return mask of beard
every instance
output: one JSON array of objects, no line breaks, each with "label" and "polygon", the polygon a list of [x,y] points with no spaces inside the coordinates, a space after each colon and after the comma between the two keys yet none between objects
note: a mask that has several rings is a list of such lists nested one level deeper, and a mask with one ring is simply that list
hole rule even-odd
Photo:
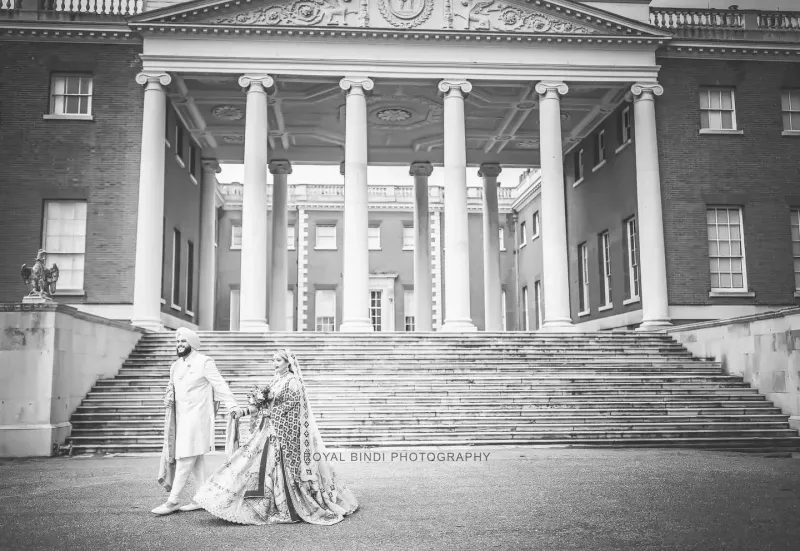
[{"label": "beard", "polygon": [[187,345],[182,348],[180,346],[176,348],[176,352],[178,356],[182,358],[188,356],[192,351],[192,347],[189,345]]}]

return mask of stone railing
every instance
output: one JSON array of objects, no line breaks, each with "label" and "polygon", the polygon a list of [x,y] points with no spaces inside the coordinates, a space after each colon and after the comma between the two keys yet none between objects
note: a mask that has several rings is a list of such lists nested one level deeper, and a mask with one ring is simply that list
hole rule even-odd
[{"label": "stone railing", "polygon": [[650,15],[651,24],[662,29],[679,31],[684,30],[732,30],[765,31],[769,32],[780,31],[800,31],[800,12],[742,10],[696,9],[686,8],[651,8]]},{"label": "stone railing", "polygon": [[54,15],[64,14],[79,15],[122,16],[128,16],[142,13],[144,9],[144,0],[0,0],[0,12],[27,12],[50,13]]},{"label": "stone railing", "polygon": [[[294,204],[305,203],[328,203],[335,204],[344,202],[344,186],[340,184],[289,184],[289,202]],[[374,204],[399,203],[413,204],[414,198],[414,190],[413,185],[369,185],[368,190],[368,197],[370,202]],[[241,203],[243,189],[243,185],[237,182],[218,184],[219,191],[228,206],[232,206]],[[517,196],[517,188],[500,187],[498,191],[498,200],[500,208],[508,208]],[[429,189],[429,202],[434,205],[443,203],[444,191],[443,187],[431,185]],[[481,203],[483,192],[481,187],[469,186],[467,190],[467,198],[471,205]],[[267,193],[270,198],[272,194],[272,185],[267,185]]]}]

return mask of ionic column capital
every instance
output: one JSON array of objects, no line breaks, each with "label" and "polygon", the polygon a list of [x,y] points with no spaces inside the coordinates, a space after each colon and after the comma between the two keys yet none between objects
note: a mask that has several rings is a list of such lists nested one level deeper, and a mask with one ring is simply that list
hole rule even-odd
[{"label": "ionic column capital", "polygon": [[502,171],[502,168],[499,163],[481,163],[478,173],[478,176],[482,178],[486,177],[491,178],[497,178]]},{"label": "ionic column capital", "polygon": [[269,161],[268,166],[270,173],[274,175],[278,174],[281,175],[285,175],[292,174],[292,166],[289,160],[280,159],[282,160],[275,160]]},{"label": "ionic column capital", "polygon": [[631,92],[635,97],[635,101],[646,100],[652,101],[656,98],[654,97],[663,95],[663,86],[657,83],[634,83],[631,88]]},{"label": "ionic column capital", "polygon": [[346,76],[340,80],[339,84],[341,89],[348,93],[360,93],[362,94],[373,89],[374,87],[374,81],[368,77],[362,76]]},{"label": "ionic column capital", "polygon": [[541,81],[536,84],[535,89],[537,93],[547,98],[551,98],[565,95],[568,93],[569,89],[566,83],[555,81]]},{"label": "ionic column capital", "polygon": [[164,72],[151,72],[147,71],[138,73],[135,78],[136,82],[140,85],[148,87],[152,85],[156,86],[159,88],[169,85],[172,79],[168,73]]},{"label": "ionic column capital", "polygon": [[457,92],[460,96],[465,96],[470,93],[473,87],[471,83],[467,80],[462,78],[446,78],[438,83],[438,88],[440,92],[446,95],[451,92]]},{"label": "ionic column capital", "polygon": [[221,168],[217,159],[202,159],[201,162],[203,171],[209,173],[213,173],[217,174],[221,172]]},{"label": "ionic column capital", "polygon": [[264,74],[246,74],[239,77],[238,82],[239,86],[247,93],[252,92],[261,92],[273,87],[274,85],[274,80],[271,76]]},{"label": "ionic column capital", "polygon": [[409,175],[414,177],[421,176],[428,177],[432,174],[433,168],[432,164],[427,161],[419,161],[411,163],[409,170]]}]

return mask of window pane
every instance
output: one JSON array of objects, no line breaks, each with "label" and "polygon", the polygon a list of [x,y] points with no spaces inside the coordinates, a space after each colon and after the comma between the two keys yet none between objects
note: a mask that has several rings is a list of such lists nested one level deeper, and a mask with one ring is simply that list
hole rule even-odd
[{"label": "window pane", "polygon": [[711,278],[711,284],[712,288],[720,288],[720,279],[718,274],[712,273]]},{"label": "window pane", "polygon": [[800,242],[796,242],[792,244],[793,252],[793,256],[800,256]]},{"label": "window pane", "polygon": [[722,112],[721,115],[722,119],[721,126],[722,129],[734,129],[733,120],[733,112]]},{"label": "window pane", "polygon": [[731,254],[734,256],[741,256],[741,245],[739,241],[734,241],[732,242],[731,243]]},{"label": "window pane", "polygon": [[65,114],[75,114],[79,113],[79,98],[76,96],[67,96],[66,101]]},{"label": "window pane", "polygon": [[84,77],[80,79],[80,93],[85,95],[91,94],[92,82],[91,78]]},{"label": "window pane", "polygon": [[790,93],[788,92],[784,92],[781,96],[782,111],[786,112],[790,110],[791,103],[790,102]]},{"label": "window pane", "polygon": [[709,111],[702,111],[701,114],[701,128],[707,129],[711,128],[710,123]]},{"label": "window pane", "polygon": [[65,114],[65,96],[57,96],[53,98],[52,114]]},{"label": "window pane", "polygon": [[730,256],[731,252],[731,247],[729,242],[720,242],[719,245],[719,255],[722,256]]},{"label": "window pane", "polygon": [[700,105],[701,109],[708,109],[710,105],[709,102],[709,91],[707,90],[702,90],[700,93]]},{"label": "window pane", "polygon": [[792,123],[792,119],[791,114],[787,113],[783,113],[782,120],[783,118],[783,129],[786,130],[793,130]]},{"label": "window pane", "polygon": [[743,275],[739,274],[735,274],[732,276],[733,282],[733,288],[737,288],[740,289],[744,287],[743,282]]},{"label": "window pane", "polygon": [[726,224],[725,226],[719,226],[718,229],[718,235],[720,240],[728,240],[730,237],[730,232],[729,228]]},{"label": "window pane", "polygon": [[741,258],[736,258],[728,260],[728,262],[730,266],[730,271],[736,273],[741,273],[743,272],[742,267],[742,262]]},{"label": "window pane", "polygon": [[738,209],[729,209],[726,211],[730,221],[733,224],[738,224],[740,220],[739,211]]},{"label": "window pane", "polygon": [[710,105],[709,105],[711,109],[720,109],[721,105],[721,94],[719,90],[711,90],[710,93]]},{"label": "window pane", "polygon": [[721,94],[722,105],[722,109],[729,110],[733,110],[733,91],[722,91]]},{"label": "window pane", "polygon": [[718,239],[718,235],[717,228],[715,225],[709,225],[707,228],[708,235],[708,239],[710,240],[714,240]]},{"label": "window pane", "polygon": [[727,224],[728,222],[728,210],[726,209],[716,209],[717,221],[720,224]]},{"label": "window pane", "polygon": [[720,285],[718,285],[722,288],[730,288],[731,286],[731,275],[726,273],[724,273],[719,275],[720,281]]},{"label": "window pane", "polygon": [[719,245],[717,242],[711,241],[713,242],[709,242],[709,256],[718,256],[719,254]]},{"label": "window pane", "polygon": [[65,77],[53,77],[53,94],[58,95],[63,95],[66,90],[66,81]]},{"label": "window pane", "polygon": [[80,87],[79,85],[80,81],[80,77],[66,77],[66,94],[78,94],[80,91]]}]

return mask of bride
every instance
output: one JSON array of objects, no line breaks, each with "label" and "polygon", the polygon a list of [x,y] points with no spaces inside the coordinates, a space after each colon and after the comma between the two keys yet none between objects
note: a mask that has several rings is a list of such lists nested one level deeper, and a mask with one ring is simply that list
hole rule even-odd
[{"label": "bride", "polygon": [[358,508],[357,500],[348,488],[336,480],[336,475],[324,455],[325,449],[308,402],[301,373],[295,355],[287,349],[280,349],[273,355],[273,363],[275,374],[270,384],[265,407],[252,406],[235,410],[232,415],[236,418],[248,414],[252,414],[250,440],[235,452],[198,490],[193,501],[215,516],[234,523],[258,525],[277,523],[305,522],[323,525],[331,525],[339,522]]}]

